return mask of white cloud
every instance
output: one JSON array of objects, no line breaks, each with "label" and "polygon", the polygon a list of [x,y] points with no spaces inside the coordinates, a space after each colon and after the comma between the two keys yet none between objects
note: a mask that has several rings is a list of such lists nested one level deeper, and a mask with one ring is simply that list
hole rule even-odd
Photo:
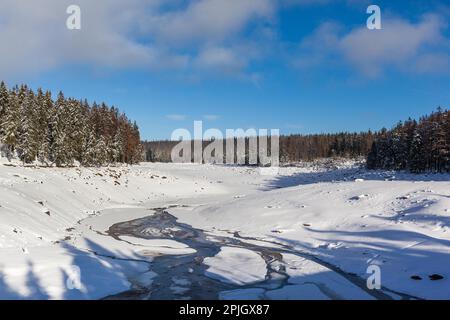
[{"label": "white cloud", "polygon": [[333,0],[280,0],[280,3],[285,6],[294,6],[301,5],[299,6],[312,5],[321,5],[330,3]]},{"label": "white cloud", "polygon": [[205,43],[221,41],[233,36],[243,30],[249,21],[259,18],[268,19],[275,13],[275,2],[270,0],[199,0],[195,1],[191,1],[184,9],[171,11],[158,15],[153,16],[150,22],[143,23],[145,31],[152,33],[160,40],[164,42],[189,43],[198,42]]},{"label": "white cloud", "polygon": [[219,119],[221,117],[218,115],[208,114],[210,115],[203,115],[203,119],[210,121],[215,121]]},{"label": "white cloud", "polygon": [[347,33],[342,32],[343,27],[333,23],[324,23],[310,36],[305,39],[300,45],[299,56],[295,64],[301,68],[327,64],[333,64],[336,60],[342,62],[342,59],[359,72],[368,77],[374,78],[381,75],[388,68],[395,68],[402,71],[411,71],[442,72],[442,66],[449,65],[445,61],[449,55],[438,53],[448,47],[450,40],[444,37],[443,30],[447,27],[442,18],[436,15],[425,15],[416,23],[397,18],[383,19],[383,30],[369,30],[364,27],[354,29]]},{"label": "white cloud", "polygon": [[246,35],[242,34],[250,22],[269,19],[275,7],[270,0],[197,0],[188,2],[163,0],[77,0],[82,16],[82,29],[78,31],[66,29],[67,7],[74,2],[70,0],[39,0],[29,1],[1,0],[0,5],[0,37],[4,44],[0,48],[0,73],[4,76],[19,77],[24,74],[36,73],[53,69],[61,66],[82,64],[95,67],[155,69],[162,68],[192,69],[200,67],[221,70],[231,67],[235,69],[247,67],[246,61],[236,63],[233,45],[246,39]]},{"label": "white cloud", "polygon": [[173,121],[183,121],[187,119],[187,116],[186,115],[178,114],[170,114],[165,116],[167,117],[166,118]]},{"label": "white cloud", "polygon": [[227,74],[237,74],[247,66],[247,62],[243,55],[239,55],[239,51],[231,48],[219,47],[209,47],[200,51],[198,56],[195,61],[196,65],[201,68],[211,69],[220,71]]},{"label": "white cloud", "polygon": [[[276,12],[284,5],[313,5],[313,0],[98,0],[76,0],[82,11],[82,29],[78,31],[66,30],[66,9],[74,0],[37,0],[29,1],[1,0],[0,5],[0,38],[3,44],[0,48],[0,73],[3,78],[16,80],[28,75],[52,70],[66,66],[81,65],[93,68],[133,68],[144,70],[173,69],[183,71],[179,73],[194,79],[200,79],[203,74],[216,73],[244,79],[258,85],[261,75],[252,68],[259,59],[266,58],[275,51],[278,56],[284,58],[283,46],[278,39],[274,29]],[[341,27],[325,22],[309,37],[302,42],[295,64],[300,67],[312,66],[325,63],[340,63],[345,62],[365,75],[372,77],[382,74],[386,68],[393,67],[402,70],[431,73],[437,71],[448,70],[448,39],[443,36],[445,22],[436,15],[427,15],[416,23],[396,18],[384,19],[383,31],[370,31],[360,27],[344,33]],[[323,0],[314,4],[323,4],[330,0]],[[447,51],[439,49],[447,43]]]},{"label": "white cloud", "polygon": [[448,74],[450,71],[450,55],[446,53],[427,53],[419,56],[416,61],[415,66],[415,70],[420,73],[443,73]]},{"label": "white cloud", "polygon": [[4,0],[0,3],[0,38],[8,44],[0,47],[0,73],[5,74],[19,75],[25,73],[44,71],[63,65],[86,64],[119,68],[126,67],[143,67],[154,68],[162,66],[176,66],[185,64],[185,56],[174,54],[169,54],[161,47],[153,45],[145,45],[135,40],[130,33],[133,27],[133,19],[140,16],[144,4],[152,2],[148,1],[129,0],[125,2],[117,0],[99,0],[95,1],[83,0],[76,1],[81,8],[82,30],[68,30],[65,23],[67,18],[66,9],[74,1],[66,0],[36,0],[32,2]]}]

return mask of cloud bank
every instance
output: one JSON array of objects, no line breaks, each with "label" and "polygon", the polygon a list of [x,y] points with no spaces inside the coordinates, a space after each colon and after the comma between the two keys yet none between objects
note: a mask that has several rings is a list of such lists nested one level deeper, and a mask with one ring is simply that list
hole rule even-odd
[{"label": "cloud bank", "polygon": [[31,2],[8,0],[2,0],[0,4],[0,37],[4,44],[0,48],[0,72],[5,75],[44,71],[64,65],[84,64],[117,68],[143,68],[151,70],[156,69],[199,67],[225,69],[240,73],[246,66],[248,62],[245,58],[238,58],[238,43],[246,39],[241,35],[252,21],[269,20],[275,10],[271,0],[204,0],[190,1],[187,5],[182,1],[144,0],[78,0],[77,5],[81,6],[82,29],[74,31],[66,29],[66,10],[69,5],[73,4],[73,0],[35,0]]},{"label": "cloud bank", "polygon": [[66,29],[66,9],[74,0],[39,0],[29,1],[1,0],[0,5],[0,38],[3,44],[0,48],[0,72],[5,78],[39,73],[62,67],[84,65],[92,68],[129,69],[133,68],[150,72],[161,70],[176,70],[192,75],[199,73],[211,73],[248,79],[256,83],[260,77],[252,68],[253,62],[276,57],[283,60],[286,65],[294,65],[301,69],[313,68],[338,62],[347,65],[357,72],[369,78],[378,77],[391,68],[404,72],[433,73],[446,72],[450,69],[449,56],[449,39],[445,32],[448,27],[445,18],[436,14],[425,14],[419,21],[413,22],[401,18],[391,17],[383,21],[383,30],[375,32],[368,30],[363,26],[350,30],[330,21],[324,22],[301,41],[293,52],[272,52],[286,47],[277,36],[277,15],[281,10],[294,6],[327,5],[330,1],[292,0],[115,0],[76,0],[82,11],[82,29],[75,31]]},{"label": "cloud bank", "polygon": [[418,22],[414,23],[400,18],[390,17],[383,20],[383,30],[369,30],[363,26],[345,32],[342,25],[336,23],[328,22],[321,24],[310,36],[303,40],[298,49],[298,56],[295,60],[295,65],[301,68],[311,68],[320,65],[331,65],[336,61],[343,61],[358,72],[370,78],[375,78],[382,75],[386,70],[391,69],[408,72],[431,73],[448,72],[450,59],[448,53],[450,46],[450,40],[446,38],[444,32],[448,26],[440,16],[432,14],[425,14]]}]

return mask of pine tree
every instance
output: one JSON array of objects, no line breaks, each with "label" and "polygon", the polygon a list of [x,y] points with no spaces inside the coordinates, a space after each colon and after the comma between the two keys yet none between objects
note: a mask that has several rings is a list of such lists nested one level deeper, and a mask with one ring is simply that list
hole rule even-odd
[{"label": "pine tree", "polygon": [[21,101],[20,114],[20,124],[17,148],[21,159],[24,163],[29,163],[35,161],[38,155],[39,143],[39,134],[38,129],[39,125],[38,110],[34,93],[30,90],[27,90]]},{"label": "pine tree", "polygon": [[53,110],[53,104],[51,98],[51,93],[47,92],[45,95],[42,90],[39,87],[36,98],[37,126],[38,145],[37,156],[38,160],[42,163],[46,163],[50,156],[50,127],[49,123],[51,114]]},{"label": "pine tree", "polygon": [[98,166],[104,165],[104,164],[108,162],[108,151],[107,144],[104,137],[103,136],[98,139],[97,139],[96,143],[94,147],[95,153],[94,160],[94,164]]},{"label": "pine tree", "polygon": [[443,120],[443,124],[442,126],[445,133],[445,151],[443,171],[450,172],[450,111],[446,111],[444,115]]},{"label": "pine tree", "polygon": [[65,151],[66,157],[71,163],[73,159],[80,160],[80,154],[82,147],[83,131],[83,127],[82,123],[84,119],[83,118],[82,106],[80,102],[76,100],[69,98],[65,106],[65,111],[64,113],[66,117],[65,121],[66,123],[65,131],[66,131]]},{"label": "pine tree", "polygon": [[95,161],[95,147],[97,139],[96,128],[94,121],[94,109],[96,106],[94,102],[93,108],[91,108],[89,113],[86,115],[87,119],[85,125],[84,139],[83,148],[82,158],[81,163],[86,166],[94,165]]},{"label": "pine tree", "polygon": [[439,108],[430,115],[421,118],[418,123],[410,119],[404,123],[399,123],[395,128],[390,131],[382,131],[377,138],[371,152],[368,157],[367,162],[369,168],[400,169],[408,169],[413,172],[433,171],[438,172],[450,171],[450,137],[448,119],[450,112]]},{"label": "pine tree", "polygon": [[76,159],[82,164],[86,164],[89,162],[86,162],[88,157],[87,152],[87,145],[89,136],[91,129],[89,120],[89,116],[90,108],[88,103],[85,99],[85,101],[79,103],[79,115],[78,126],[76,134],[78,141],[76,144],[76,149],[75,151],[76,155]]},{"label": "pine tree", "polygon": [[[0,85],[0,124],[4,123],[3,122],[4,116],[8,107],[9,107],[9,92],[4,82],[2,81]],[[3,136],[3,130],[0,126],[0,140]]]},{"label": "pine tree", "polygon": [[137,125],[130,122],[124,114],[119,115],[118,110],[103,103],[99,107],[95,102],[91,107],[88,102],[65,98],[61,91],[58,95],[57,99],[54,103],[50,92],[43,93],[42,89],[38,89],[36,94],[25,85],[8,90],[5,84],[0,82],[0,142],[6,145],[9,158],[16,154],[27,164],[37,159],[42,163],[52,162],[58,166],[71,165],[75,160],[84,165],[101,165],[113,162],[126,161],[130,163],[138,161],[142,150]]},{"label": "pine tree", "polygon": [[113,161],[117,163],[118,162],[123,162],[123,155],[124,149],[123,151],[124,143],[124,136],[121,128],[119,127],[114,137],[113,146],[112,151],[113,149]]},{"label": "pine tree", "polygon": [[445,120],[444,114],[442,108],[438,108],[437,112],[433,114],[432,121],[431,119],[432,125],[432,135],[433,137],[431,149],[432,154],[433,166],[433,170],[441,172],[445,164],[445,160],[447,157],[447,153],[446,146],[447,148],[445,127],[444,118]]},{"label": "pine tree", "polygon": [[409,160],[410,158],[409,164],[410,162],[409,166],[411,171],[417,173],[424,171],[426,168],[426,166],[423,153],[424,148],[423,147],[423,139],[421,131],[418,127],[414,132],[410,151]]},{"label": "pine tree", "polygon": [[57,166],[61,166],[69,163],[71,159],[69,158],[69,154],[67,151],[69,147],[67,145],[69,140],[67,136],[66,125],[67,127],[67,103],[65,99],[64,95],[61,91],[58,95],[57,101],[55,103],[55,108],[54,113],[51,120],[52,128],[52,140],[51,157],[54,162]]},{"label": "pine tree", "polygon": [[367,157],[367,168],[370,169],[374,169],[379,168],[379,161],[378,148],[378,144],[375,142],[373,142],[371,149]]},{"label": "pine tree", "polygon": [[16,89],[10,93],[9,98],[9,103],[4,111],[4,114],[2,118],[2,125],[1,123],[2,131],[2,142],[6,144],[8,148],[8,156],[9,158],[13,156],[18,141],[17,141],[20,124],[20,107]]}]

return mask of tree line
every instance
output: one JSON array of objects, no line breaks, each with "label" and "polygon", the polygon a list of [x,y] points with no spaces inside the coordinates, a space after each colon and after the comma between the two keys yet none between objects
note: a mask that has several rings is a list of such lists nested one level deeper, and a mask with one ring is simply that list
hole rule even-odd
[{"label": "tree line", "polygon": [[[280,162],[286,164],[302,161],[310,161],[322,158],[331,158],[335,157],[348,158],[366,157],[368,169],[405,170],[416,173],[425,172],[450,172],[450,111],[439,108],[429,115],[421,117],[418,121],[411,119],[399,122],[396,126],[389,130],[384,128],[379,131],[371,131],[355,133],[344,132],[332,134],[293,135],[279,137]],[[147,161],[171,162],[171,149],[179,142],[171,141],[145,141],[144,146]],[[204,148],[211,142],[203,141]],[[248,137],[245,142],[248,151]]]},{"label": "tree line", "polygon": [[377,135],[370,130],[366,132],[353,133],[345,132],[329,134],[296,135],[284,136],[280,137],[280,161],[286,163],[300,161],[310,161],[322,158],[355,158],[367,156],[372,144]]},{"label": "tree line", "polygon": [[[302,161],[310,161],[321,158],[338,157],[349,158],[366,157],[377,134],[369,131],[368,132],[352,133],[345,132],[333,134],[293,135],[279,137],[279,144],[280,162],[285,164]],[[147,141],[143,142],[147,161],[156,162],[171,162],[171,152],[174,146],[180,142],[166,140],[164,141]],[[245,149],[247,155],[249,147],[249,138],[235,138],[234,143],[236,147],[238,139],[244,139]],[[212,141],[203,141],[203,148],[209,145]],[[270,147],[271,143],[269,137],[267,154],[270,155]],[[226,142],[224,139],[224,159],[226,156]]]},{"label": "tree line", "polygon": [[51,92],[39,89],[35,92],[25,85],[16,86],[9,90],[3,81],[0,85],[0,141],[2,154],[10,158],[17,157],[25,163],[31,163],[38,161],[43,164],[61,166],[73,165],[75,161],[85,166],[103,165],[111,163],[127,163],[132,164],[142,160],[143,150],[140,139],[139,129],[136,123],[129,120],[126,115],[114,107],[109,107],[104,103],[91,105],[85,100],[78,100],[71,98],[66,98],[61,91],[53,101]]},{"label": "tree line", "polygon": [[367,158],[367,166],[371,169],[383,169],[406,170],[417,173],[424,172],[450,172],[450,111],[439,108],[429,115],[421,117],[418,121],[410,119],[404,122],[399,122],[392,130],[382,129],[372,146],[371,150]]}]

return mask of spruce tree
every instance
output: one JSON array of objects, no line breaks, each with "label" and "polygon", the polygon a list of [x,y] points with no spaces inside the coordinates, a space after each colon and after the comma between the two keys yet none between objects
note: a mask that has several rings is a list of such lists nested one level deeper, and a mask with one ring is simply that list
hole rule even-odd
[{"label": "spruce tree", "polygon": [[39,126],[38,110],[35,96],[32,90],[27,90],[21,102],[20,113],[20,124],[17,148],[21,159],[24,163],[29,163],[35,161],[38,155],[39,143],[39,134],[38,130]]},{"label": "spruce tree", "polygon": [[9,103],[4,111],[4,114],[2,118],[2,125],[1,123],[2,131],[2,142],[6,144],[8,149],[8,157],[13,157],[17,143],[20,124],[20,108],[18,96],[16,89],[10,93],[9,98]]},{"label": "spruce tree", "polygon": [[37,159],[42,163],[53,163],[58,166],[71,165],[75,160],[84,165],[102,165],[108,163],[122,161],[135,162],[140,160],[141,149],[138,127],[131,123],[124,114],[120,115],[115,107],[110,108],[103,102],[99,107],[95,102],[91,108],[88,102],[65,98],[61,91],[58,95],[57,99],[54,103],[50,92],[43,93],[42,89],[38,89],[36,94],[25,85],[8,90],[5,84],[0,82],[0,142],[6,145],[8,157],[16,155],[25,163],[33,162]]},{"label": "spruce tree", "polygon": [[0,143],[2,143],[4,136],[3,122],[4,120],[5,114],[8,108],[9,108],[10,101],[10,94],[4,82],[2,81],[0,85]]},{"label": "spruce tree", "polygon": [[52,128],[52,140],[51,157],[54,162],[57,166],[61,166],[66,164],[71,160],[67,157],[69,156],[67,151],[68,147],[67,145],[68,141],[66,126],[67,126],[67,102],[62,92],[60,92],[57,99],[55,103],[55,108],[54,113],[51,120]]},{"label": "spruce tree", "polygon": [[51,93],[47,92],[45,95],[39,87],[37,94],[36,99],[37,127],[38,144],[37,157],[41,163],[45,163],[49,160],[50,156],[50,125],[49,127],[50,116],[53,109],[51,98]]}]

